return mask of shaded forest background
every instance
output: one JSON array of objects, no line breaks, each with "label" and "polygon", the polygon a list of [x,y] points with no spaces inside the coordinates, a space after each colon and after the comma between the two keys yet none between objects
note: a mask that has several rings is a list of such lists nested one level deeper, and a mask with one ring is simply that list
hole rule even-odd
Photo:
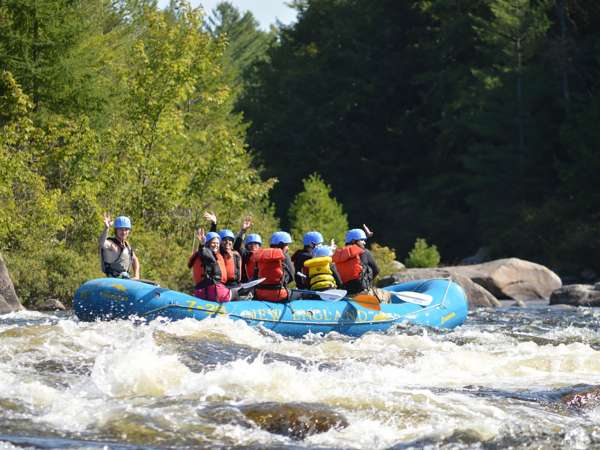
[{"label": "shaded forest background", "polygon": [[266,236],[280,225],[299,236],[312,223],[328,226],[326,238],[341,236],[344,227],[369,223],[378,241],[405,256],[419,236],[438,246],[444,263],[454,263],[484,247],[490,257],[518,256],[549,265],[563,275],[579,277],[584,269],[600,271],[600,151],[600,4],[591,0],[299,0],[297,23],[262,31],[250,13],[241,13],[226,2],[207,14],[182,1],[172,1],[165,10],[148,0],[3,0],[0,5],[0,249],[6,258],[19,294],[27,301],[52,296],[68,300],[81,281],[100,275],[96,247],[103,211],[131,216],[134,223],[132,240],[142,261],[143,276],[182,291],[190,287],[185,262],[204,209],[216,211],[220,224],[237,230],[241,216],[253,214],[256,231]]}]

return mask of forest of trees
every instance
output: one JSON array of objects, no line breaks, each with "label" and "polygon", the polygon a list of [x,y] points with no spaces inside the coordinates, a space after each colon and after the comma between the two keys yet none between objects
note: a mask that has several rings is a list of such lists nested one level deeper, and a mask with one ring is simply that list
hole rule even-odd
[{"label": "forest of trees", "polygon": [[345,227],[368,223],[376,232],[377,241],[406,255],[418,237],[437,245],[444,263],[453,263],[485,246],[492,256],[518,256],[546,264],[563,274],[577,276],[585,267],[600,271],[600,151],[596,150],[600,136],[600,4],[591,0],[295,0],[298,22],[263,31],[251,14],[224,3],[206,13],[179,0],[162,9],[152,0],[5,0],[0,3],[0,247],[19,293],[26,300],[51,297],[69,299],[80,282],[100,275],[96,246],[103,212],[130,215],[134,223],[132,240],[141,258],[143,275],[176,289],[189,288],[190,276],[184,264],[203,210],[215,210],[222,225],[236,229],[242,216],[252,213],[256,231],[266,236],[280,224],[298,235],[310,226],[309,213],[338,241]]},{"label": "forest of trees", "polygon": [[266,168],[266,175],[279,178],[272,195],[281,218],[306,177],[316,170],[331,187],[336,198],[343,204],[351,224],[370,223],[381,241],[405,255],[418,236],[438,245],[444,263],[453,263],[485,246],[491,257],[519,256],[548,265],[563,275],[578,276],[585,267],[600,273],[600,140],[600,3],[594,0],[305,0],[295,2],[299,12],[297,24],[279,30],[279,43],[268,50],[268,58],[248,72],[245,92],[236,106],[252,124],[247,137]]},{"label": "forest of trees", "polygon": [[100,276],[97,244],[103,211],[133,218],[133,243],[142,261],[142,275],[181,290],[190,286],[190,277],[185,262],[191,251],[193,235],[205,209],[216,211],[223,225],[239,226],[240,217],[252,213],[257,231],[266,233],[278,226],[267,195],[276,180],[262,180],[245,143],[245,124],[233,108],[235,91],[230,73],[225,71],[228,45],[226,39],[212,34],[204,23],[205,15],[183,2],[172,2],[166,11],[149,2],[114,2],[93,0],[10,0],[0,3],[0,127],[0,247],[14,279],[17,292],[26,301],[54,296],[68,301],[81,281]]}]

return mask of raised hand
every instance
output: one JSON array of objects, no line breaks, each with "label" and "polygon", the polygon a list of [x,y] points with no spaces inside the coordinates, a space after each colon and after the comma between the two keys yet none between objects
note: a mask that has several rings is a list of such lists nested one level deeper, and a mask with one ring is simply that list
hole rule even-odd
[{"label": "raised hand", "polygon": [[332,238],[330,241],[330,245],[332,252],[335,252],[336,248],[337,250],[337,245],[335,244],[335,240]]},{"label": "raised hand", "polygon": [[242,231],[247,231],[252,225],[252,217],[250,216],[246,216],[243,221],[242,226]]},{"label": "raised hand", "polygon": [[196,236],[201,245],[201,246],[205,244],[206,236],[203,228],[199,228],[196,233]]},{"label": "raised hand", "polygon": [[211,222],[216,224],[217,222],[217,217],[215,213],[210,211],[206,211],[203,213],[203,217],[207,220]]},{"label": "raised hand", "polygon": [[113,222],[110,215],[109,214],[105,212],[103,215],[103,222],[106,228],[110,228],[110,227],[113,223]]},{"label": "raised hand", "polygon": [[374,233],[366,226],[368,225],[363,224],[363,228],[368,238],[370,238],[372,237]]}]

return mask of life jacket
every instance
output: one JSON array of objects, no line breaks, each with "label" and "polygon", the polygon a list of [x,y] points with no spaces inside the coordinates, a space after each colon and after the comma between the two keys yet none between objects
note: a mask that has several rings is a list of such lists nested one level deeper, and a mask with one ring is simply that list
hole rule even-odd
[{"label": "life jacket", "polygon": [[333,256],[333,261],[335,264],[342,282],[344,284],[354,280],[360,280],[363,278],[364,270],[360,257],[364,253],[364,249],[356,245],[349,245],[342,248],[337,249]]},{"label": "life jacket", "polygon": [[256,278],[266,278],[255,290],[255,297],[258,299],[276,302],[288,299],[288,292],[284,285],[284,271],[283,267],[285,255],[282,249],[278,248],[257,249],[253,254],[252,259],[253,272]]},{"label": "life jacket", "polygon": [[[110,263],[106,262],[104,255],[105,248],[100,249],[102,266],[102,271],[109,277],[118,277],[121,273],[130,271],[133,261],[134,252],[133,249],[127,241],[122,242],[114,237],[108,237],[107,239],[116,245],[119,249],[118,255],[114,262]],[[123,253],[126,248],[128,250],[126,254]]]},{"label": "life jacket", "polygon": [[224,282],[227,284],[238,284],[241,280],[241,258],[240,254],[236,251],[232,251],[231,253],[225,252],[221,253],[226,269],[226,278]]},{"label": "life jacket", "polygon": [[253,252],[248,252],[246,258],[245,256],[246,261],[243,263],[243,267],[242,282],[246,282],[252,279],[253,277],[253,262],[252,260]]},{"label": "life jacket", "polygon": [[208,262],[208,265],[204,260],[208,258],[203,258],[202,248],[190,256],[188,263],[188,267],[192,268],[192,275],[195,286],[197,288],[203,284],[213,284],[217,282],[224,282],[226,278],[226,267],[222,256],[218,251],[216,255],[211,252],[213,260]]},{"label": "life jacket", "polygon": [[331,266],[332,258],[328,256],[312,258],[304,262],[304,266],[308,271],[308,281],[309,289],[317,291],[329,289],[337,287]]},{"label": "life jacket", "polygon": [[309,284],[308,279],[298,275],[298,272],[308,274],[308,272],[305,268],[304,263],[312,258],[312,250],[308,250],[305,248],[298,250],[292,255],[291,259],[294,265],[294,277],[296,285],[299,289],[309,289]]}]

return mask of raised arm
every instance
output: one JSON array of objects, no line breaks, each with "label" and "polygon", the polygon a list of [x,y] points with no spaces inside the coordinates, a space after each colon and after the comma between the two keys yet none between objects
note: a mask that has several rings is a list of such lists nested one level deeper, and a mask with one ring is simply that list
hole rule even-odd
[{"label": "raised arm", "polygon": [[108,234],[110,228],[113,223],[111,218],[109,214],[104,212],[103,217],[103,221],[104,227],[98,240],[99,248],[104,248],[107,246],[107,242]]},{"label": "raised arm", "polygon": [[246,216],[243,221],[240,229],[235,239],[233,249],[239,252],[242,247],[243,240],[246,232],[252,225],[252,217],[250,216]]},{"label": "raised arm", "polygon": [[215,213],[210,211],[204,211],[203,215],[205,219],[211,222],[211,226],[209,231],[214,232],[218,231],[217,230],[217,217]]}]

